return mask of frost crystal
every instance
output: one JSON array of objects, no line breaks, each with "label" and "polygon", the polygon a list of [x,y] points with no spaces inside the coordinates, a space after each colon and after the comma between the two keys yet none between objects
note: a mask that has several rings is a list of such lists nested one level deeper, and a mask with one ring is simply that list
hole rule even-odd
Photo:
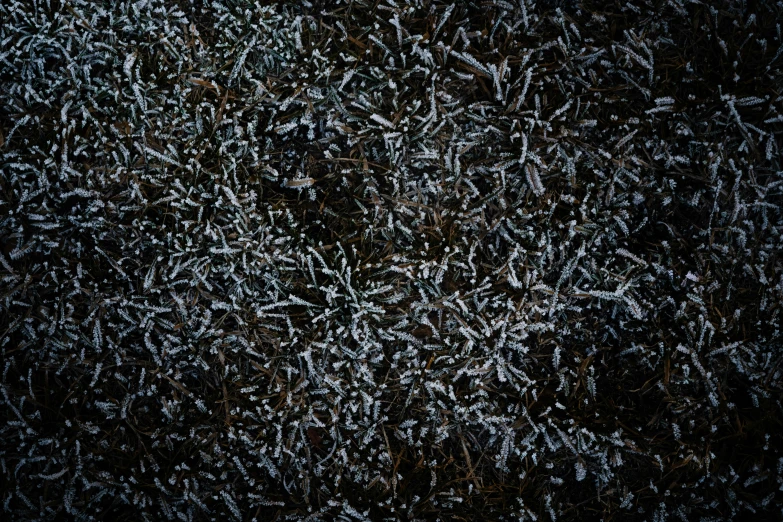
[{"label": "frost crystal", "polygon": [[781,311],[783,307],[782,4],[778,2],[661,2],[364,0],[325,2],[5,0],[0,5],[0,361],[2,515],[7,520],[112,519],[123,516],[147,520],[592,520],[599,511],[607,519],[671,520],[780,519],[783,504]]}]

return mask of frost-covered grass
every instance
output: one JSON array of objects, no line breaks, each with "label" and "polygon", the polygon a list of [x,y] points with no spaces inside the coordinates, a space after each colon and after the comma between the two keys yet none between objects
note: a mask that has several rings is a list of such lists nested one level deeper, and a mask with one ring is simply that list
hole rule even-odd
[{"label": "frost-covered grass", "polygon": [[783,519],[783,354],[780,327],[783,302],[783,141],[783,6],[780,2],[540,1],[439,2],[426,0],[316,2],[7,0],[0,1],[0,348],[2,352],[0,459],[2,518],[9,520],[686,520]]}]

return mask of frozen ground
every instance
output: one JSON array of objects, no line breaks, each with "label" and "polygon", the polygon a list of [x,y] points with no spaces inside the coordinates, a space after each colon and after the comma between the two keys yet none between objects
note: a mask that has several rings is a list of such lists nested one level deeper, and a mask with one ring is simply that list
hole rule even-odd
[{"label": "frozen ground", "polygon": [[783,301],[783,173],[780,161],[783,129],[783,4],[771,1],[489,2],[381,1],[328,2],[164,1],[3,0],[0,4],[0,478],[1,509],[5,520],[587,520],[702,521],[783,519],[783,373],[780,324]]}]

